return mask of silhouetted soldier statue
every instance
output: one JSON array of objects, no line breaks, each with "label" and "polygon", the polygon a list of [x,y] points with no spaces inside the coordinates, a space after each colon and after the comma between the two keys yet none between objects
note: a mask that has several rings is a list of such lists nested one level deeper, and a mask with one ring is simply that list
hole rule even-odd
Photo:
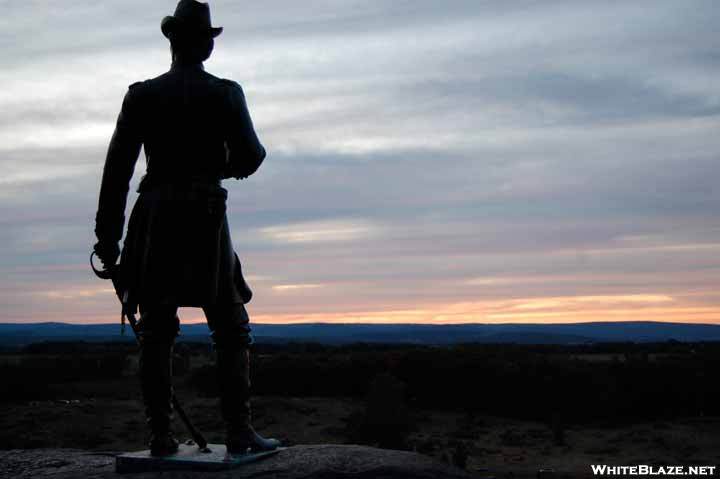
[{"label": "silhouetted soldier statue", "polygon": [[204,71],[203,62],[209,57],[222,28],[211,27],[209,5],[191,0],[180,0],[174,15],[162,19],[161,30],[171,43],[172,65],[168,72],[156,78],[132,84],[126,94],[109,147],[103,173],[95,230],[98,240],[94,250],[107,270],[115,264],[120,254],[118,244],[122,236],[128,188],[141,147],[145,148],[147,171],[138,188],[139,196],[129,219],[118,271],[124,287],[124,306],[141,312],[138,328],[141,347],[139,373],[144,404],[151,432],[150,448],[153,455],[173,454],[179,447],[171,431],[171,353],[179,329],[178,306],[203,307],[216,350],[222,414],[226,424],[226,443],[229,452],[277,449],[280,441],[259,437],[250,424],[249,346],[251,342],[249,320],[244,304],[253,296],[243,277],[239,261],[234,252],[226,217],[227,191],[220,186],[222,178],[246,178],[257,170],[266,154],[255,133],[241,87],[233,81],[218,78]]}]

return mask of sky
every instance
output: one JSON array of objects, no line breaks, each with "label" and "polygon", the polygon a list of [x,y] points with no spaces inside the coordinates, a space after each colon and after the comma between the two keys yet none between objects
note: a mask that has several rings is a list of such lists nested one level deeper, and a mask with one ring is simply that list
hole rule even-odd
[{"label": "sky", "polygon": [[[255,127],[269,154],[257,173],[244,181],[225,181],[233,240],[255,298],[247,306],[253,322],[380,322],[481,323],[645,320],[720,323],[720,80],[720,8],[716,1],[614,1],[348,0],[240,2],[211,1],[213,24],[225,28],[205,69],[243,85]],[[175,1],[5,1],[0,27],[0,322],[58,321],[80,323],[119,321],[119,308],[109,283],[96,279],[88,267],[102,166],[121,102],[129,84],[165,73],[169,67],[169,44],[160,31],[160,20],[175,9]],[[132,184],[129,209],[146,162],[141,154]],[[203,321],[201,310],[182,308],[182,321]]]}]

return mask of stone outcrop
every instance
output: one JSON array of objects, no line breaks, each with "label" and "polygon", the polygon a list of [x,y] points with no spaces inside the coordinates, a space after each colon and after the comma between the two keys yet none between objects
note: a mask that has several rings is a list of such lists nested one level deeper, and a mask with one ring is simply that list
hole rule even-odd
[{"label": "stone outcrop", "polygon": [[41,449],[0,451],[0,477],[23,479],[49,477],[56,479],[83,478],[91,479],[146,478],[161,477],[165,479],[196,478],[206,477],[216,479],[254,477],[286,479],[315,479],[344,478],[362,479],[431,478],[468,479],[474,476],[424,455],[403,451],[386,450],[354,445],[302,445],[290,447],[269,458],[228,471],[215,472],[174,471],[159,473],[143,473],[127,475],[120,475],[115,472],[115,453],[92,452],[73,449]]}]

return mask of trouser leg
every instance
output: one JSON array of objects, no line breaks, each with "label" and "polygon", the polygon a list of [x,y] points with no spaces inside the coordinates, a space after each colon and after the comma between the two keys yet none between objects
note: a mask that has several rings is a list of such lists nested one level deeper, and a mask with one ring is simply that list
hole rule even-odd
[{"label": "trouser leg", "polygon": [[205,308],[205,313],[211,330],[217,357],[217,378],[219,387],[221,412],[226,425],[226,444],[229,452],[240,453],[245,452],[248,448],[256,450],[270,450],[279,447],[279,441],[272,439],[264,439],[255,432],[251,425],[250,386],[250,360],[249,347],[252,342],[250,331],[248,314],[243,304],[237,303],[226,307]]},{"label": "trouser leg", "polygon": [[141,388],[147,421],[151,432],[150,447],[153,455],[163,455],[171,453],[177,450],[177,443],[172,436],[170,425],[172,417],[172,354],[174,342],[178,332],[179,324],[176,307],[164,306],[141,307],[141,318],[138,324],[138,330],[140,342],[140,353],[139,372]]}]

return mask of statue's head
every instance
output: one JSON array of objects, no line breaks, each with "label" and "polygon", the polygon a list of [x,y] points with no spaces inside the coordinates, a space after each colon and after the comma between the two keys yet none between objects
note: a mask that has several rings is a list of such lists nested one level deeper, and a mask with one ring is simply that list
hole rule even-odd
[{"label": "statue's head", "polygon": [[185,63],[200,63],[206,60],[212,52],[214,45],[214,39],[223,31],[223,27],[213,27],[211,24],[209,4],[190,0],[180,0],[176,8],[174,15],[165,17],[161,23],[161,31],[170,41],[173,60],[179,60]]}]

